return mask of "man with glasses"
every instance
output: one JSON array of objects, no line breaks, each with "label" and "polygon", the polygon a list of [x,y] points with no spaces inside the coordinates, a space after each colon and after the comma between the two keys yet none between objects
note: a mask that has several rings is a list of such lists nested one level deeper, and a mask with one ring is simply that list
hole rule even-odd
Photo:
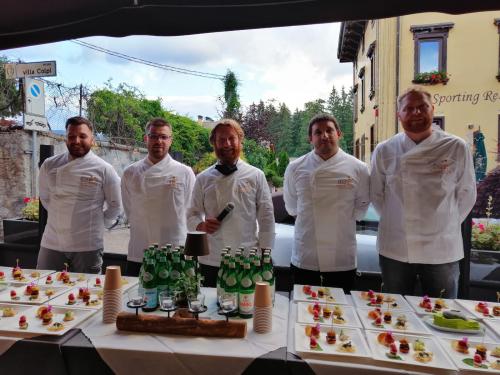
[{"label": "man with glasses", "polygon": [[161,118],[153,118],[146,126],[146,134],[144,138],[147,145],[148,153],[147,157],[129,166],[124,171],[121,184],[123,204],[130,226],[130,237],[127,260],[127,275],[138,276],[142,261],[144,249],[155,243],[162,245],[169,243],[174,246],[184,245],[187,231],[186,222],[186,210],[190,200],[195,178],[193,171],[189,167],[174,160],[168,153],[172,143],[172,127],[167,121]]},{"label": "man with glasses", "polygon": [[37,265],[37,269],[63,269],[67,263],[71,272],[100,273],[102,264],[104,226],[109,227],[114,223],[121,212],[120,179],[112,166],[94,154],[91,149],[94,140],[92,123],[83,117],[72,117],[66,121],[66,144],[68,152],[49,158],[42,164],[39,175],[39,186],[41,202],[48,212],[48,219],[43,235]]},{"label": "man with glasses", "polygon": [[464,140],[432,127],[434,109],[431,100],[431,95],[419,87],[409,89],[399,96],[397,102],[397,115],[403,128],[402,132],[377,145],[372,156],[371,185],[371,200],[380,217],[377,245],[385,291],[395,293],[414,295],[417,274],[420,278],[423,293],[433,297],[457,298],[460,260],[463,256],[463,245],[460,225],[474,205],[476,196],[475,177],[471,153]]}]

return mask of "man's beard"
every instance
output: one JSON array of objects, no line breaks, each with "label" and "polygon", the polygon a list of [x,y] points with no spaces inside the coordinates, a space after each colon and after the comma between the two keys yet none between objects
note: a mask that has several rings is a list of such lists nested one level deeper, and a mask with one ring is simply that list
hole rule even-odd
[{"label": "man's beard", "polygon": [[77,147],[69,145],[67,147],[70,154],[72,156],[75,158],[83,157],[84,156],[89,152],[91,148],[89,147],[83,147],[81,146]]}]

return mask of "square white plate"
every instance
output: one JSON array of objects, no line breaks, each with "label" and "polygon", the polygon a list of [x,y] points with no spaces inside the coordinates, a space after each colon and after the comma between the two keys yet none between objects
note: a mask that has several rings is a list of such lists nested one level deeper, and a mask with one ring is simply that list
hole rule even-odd
[{"label": "square white plate", "polygon": [[[61,307],[66,307],[84,309],[89,309],[98,310],[103,307],[102,300],[103,290],[96,288],[89,288],[90,293],[90,301],[94,300],[99,303],[90,305],[92,304],[87,305],[82,299],[78,298],[79,293],[79,289],[84,287],[76,287],[66,291],[50,301],[50,305]],[[75,300],[75,304],[71,305],[68,305],[68,296],[73,293]]]},{"label": "square white plate", "polygon": [[483,319],[483,321],[495,334],[498,338],[500,341],[500,320],[496,319]]},{"label": "square white plate", "polygon": [[[381,307],[387,309],[390,305],[391,310],[398,311],[412,311],[412,309],[403,297],[403,296],[399,294],[383,293],[375,293],[378,294],[383,294],[385,301],[388,298],[390,298],[392,302],[384,302]],[[369,299],[363,297],[366,292],[356,291],[351,291],[351,295],[356,307],[361,308],[365,308],[378,307],[376,306],[370,306],[370,299]]]},{"label": "square white plate", "polygon": [[[456,368],[437,341],[433,337],[429,336],[413,335],[394,333],[393,336],[396,341],[396,345],[398,348],[398,354],[401,358],[400,360],[387,357],[386,353],[389,353],[389,348],[379,343],[377,337],[384,332],[376,331],[365,331],[368,343],[372,351],[373,359],[391,363],[413,365],[426,367],[447,369],[456,370]],[[413,348],[413,344],[417,339],[423,341],[427,352],[433,352],[433,359],[429,362],[426,363],[415,360],[413,356],[416,353]],[[406,354],[399,353],[399,339],[405,338],[408,342],[410,346],[410,351]]]},{"label": "square white plate", "polygon": [[[411,296],[405,295],[404,297],[412,308],[416,313],[421,314],[432,315],[435,311],[426,311],[420,304],[424,297],[415,296]],[[452,299],[442,299],[446,305],[441,311],[454,310],[463,310],[463,308],[459,305]],[[435,302],[438,298],[429,298],[434,309]]]},{"label": "square white plate", "polygon": [[11,282],[21,282],[27,284],[53,273],[53,270],[48,270],[26,269],[22,269],[23,279],[17,280],[12,277],[12,271],[13,267],[8,267],[0,266],[0,271],[4,272],[4,279],[0,281]]},{"label": "square white plate", "polygon": [[[357,311],[360,320],[366,330],[376,330],[385,331],[389,330],[393,332],[401,333],[405,334],[430,335],[431,333],[427,327],[423,323],[419,318],[419,317],[412,312],[408,311],[396,311],[390,310],[392,317],[391,323],[388,324],[383,321],[383,314],[382,317],[382,323],[383,327],[377,327],[372,324],[375,320],[370,318],[367,314],[375,308],[368,309],[364,309],[358,308]],[[395,324],[399,315],[405,315],[407,319],[407,324],[406,329],[398,329]],[[388,310],[386,309],[382,309],[382,314]]]},{"label": "square white plate", "polygon": [[[24,294],[25,291],[28,284],[26,284],[19,286],[14,286],[19,284],[13,283],[11,286],[4,290],[0,294],[0,302],[12,303],[37,304],[41,304],[46,302],[54,298],[69,289],[64,287],[51,286],[43,285],[38,285],[39,289],[39,298],[35,300],[30,300],[30,296]],[[15,290],[17,295],[20,298],[17,300],[12,300],[10,296],[11,290]],[[51,296],[46,296],[46,291],[50,289],[54,292]]]},{"label": "square white plate", "polygon": [[[43,325],[41,319],[36,316],[40,306],[36,306],[23,312],[26,317],[29,325],[27,329],[19,329],[19,319],[14,319],[1,323],[0,324],[0,332],[14,332],[20,334],[39,334],[58,335],[62,335],[72,328],[74,328],[96,312],[95,310],[90,310],[56,307],[52,307],[53,316],[51,324],[47,325]],[[61,331],[50,331],[48,328],[55,322],[59,322],[63,323],[64,327]],[[74,315],[74,320],[67,322],[63,322],[64,313],[69,310],[73,311]]]},{"label": "square white plate", "polygon": [[[500,343],[489,343],[478,340],[468,336],[469,354],[464,354],[457,351],[453,349],[452,345],[453,339],[444,338],[440,338],[440,342],[444,349],[448,354],[451,358],[454,363],[460,370],[475,371],[489,373],[499,373],[500,369],[495,369],[491,368],[491,363],[497,360],[500,361],[500,357],[495,357],[491,356],[491,351],[496,347],[500,347]],[[480,368],[472,366],[464,362],[463,360],[468,358],[471,360],[473,359],[475,352],[475,348],[477,344],[482,344],[486,346],[487,350],[487,360],[482,363],[488,368]]]},{"label": "square white plate", "polygon": [[305,294],[303,290],[304,285],[295,284],[293,292],[293,301],[314,302],[318,302],[331,303],[342,304],[347,305],[348,303],[344,291],[340,288],[326,287],[314,286],[310,286],[311,290],[317,294],[319,288],[327,289],[330,293],[330,297],[327,296],[320,299],[318,295],[316,298],[311,297],[311,295]]},{"label": "square white plate", "polygon": [[361,324],[357,315],[353,307],[346,305],[328,304],[328,307],[332,310],[332,314],[328,320],[322,317],[323,308],[327,306],[327,304],[319,303],[321,310],[320,315],[320,320],[314,322],[313,315],[310,310],[315,303],[313,302],[297,302],[297,322],[302,323],[314,324],[317,323],[328,325],[333,323],[333,312],[336,306],[342,310],[342,316],[345,321],[344,323],[334,322],[333,325],[338,326],[342,326],[356,327],[361,328]]},{"label": "square white plate", "polygon": [[[500,316],[494,316],[493,313],[493,307],[498,306],[500,307],[500,303],[493,302],[489,301],[477,301],[469,300],[457,299],[456,302],[467,310],[476,317],[483,319],[488,318],[486,319],[491,319],[500,321]],[[484,314],[476,310],[476,306],[479,302],[483,302],[487,303],[487,305],[490,311],[490,315],[485,316]]]},{"label": "square white plate", "polygon": [[61,277],[62,271],[58,271],[50,275],[52,279],[52,284],[46,284],[46,277],[40,278],[40,284],[56,286],[62,286],[66,287],[71,288],[77,285],[87,286],[87,279],[89,282],[88,288],[93,287],[93,283],[92,283],[91,279],[96,277],[100,277],[102,283],[104,280],[102,275],[88,274],[80,273],[68,272],[69,278],[69,282],[65,282],[58,279]]},{"label": "square white plate", "polygon": [[[18,321],[18,318],[25,313],[25,311],[30,309],[34,306],[28,305],[15,304],[5,303],[0,303],[0,325],[5,324],[5,322],[12,320],[14,320]],[[3,310],[6,308],[10,308],[14,310],[14,316],[10,317],[4,317],[3,314]]]},{"label": "square white plate", "polygon": [[[326,332],[333,327],[326,325],[321,325],[320,337],[317,341],[321,349],[310,349],[310,339],[305,332],[305,328],[307,325],[296,323],[295,326],[295,351],[298,353],[303,353],[336,356],[359,357],[370,357],[371,355],[370,351],[362,334],[360,329],[354,328],[343,328],[336,326],[332,328],[336,334],[337,339],[335,344],[328,344],[326,341]],[[352,353],[340,351],[338,346],[342,343],[339,338],[341,329],[347,336],[357,350]]]}]

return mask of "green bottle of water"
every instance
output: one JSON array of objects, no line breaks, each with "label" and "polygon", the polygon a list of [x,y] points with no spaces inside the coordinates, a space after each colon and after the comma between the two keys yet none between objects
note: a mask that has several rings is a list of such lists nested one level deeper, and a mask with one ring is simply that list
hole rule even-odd
[{"label": "green bottle of water", "polygon": [[170,284],[170,280],[169,275],[170,274],[167,261],[165,255],[161,255],[158,262],[156,265],[156,269],[157,287],[158,293],[159,293],[168,289]]},{"label": "green bottle of water", "polygon": [[181,264],[180,258],[180,254],[178,252],[174,252],[173,255],[173,262],[170,274],[171,284],[174,285],[181,275],[183,271]]},{"label": "green bottle of water", "polygon": [[144,296],[146,297],[146,306],[142,307],[143,311],[148,312],[156,310],[158,305],[158,300],[157,283],[155,275],[155,262],[154,258],[148,258],[142,277],[142,284],[144,292]]},{"label": "green bottle of water", "polygon": [[252,279],[251,265],[249,261],[245,261],[244,266],[244,270],[241,279],[239,283],[239,317],[246,319],[253,317],[254,307],[255,284]]},{"label": "green bottle of water", "polygon": [[271,263],[271,258],[269,254],[265,254],[263,258],[262,275],[263,281],[264,281],[268,282],[271,287],[271,297],[274,304],[275,284],[275,277],[273,267]]},{"label": "green bottle of water", "polygon": [[225,294],[231,294],[236,302],[237,305],[238,303],[238,294],[239,288],[238,284],[237,279],[236,269],[234,260],[232,259],[229,264],[229,270],[225,279],[225,286],[224,290]]}]

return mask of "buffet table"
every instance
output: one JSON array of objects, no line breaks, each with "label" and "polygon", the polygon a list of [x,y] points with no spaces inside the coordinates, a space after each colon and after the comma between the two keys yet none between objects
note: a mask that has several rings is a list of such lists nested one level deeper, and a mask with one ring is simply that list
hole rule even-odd
[{"label": "buffet table", "polygon": [[[387,374],[394,373],[417,374],[477,374],[475,370],[439,369],[429,366],[417,366],[406,363],[375,360],[370,355],[354,356],[308,352],[309,342],[298,351],[295,340],[298,332],[304,337],[303,326],[296,328],[297,321],[304,318],[304,306],[311,305],[311,301],[300,304],[277,293],[273,313],[273,331],[268,334],[258,334],[253,331],[253,319],[247,319],[247,334],[245,338],[212,338],[119,331],[114,324],[103,324],[100,310],[61,335],[46,335],[28,334],[20,330],[0,333],[0,369],[14,373],[41,373],[82,375],[90,373],[107,374],[131,374],[151,372],[184,374],[198,374],[208,369],[217,374],[301,374],[329,374],[333,371],[344,374]],[[373,328],[361,325],[365,312],[360,310],[353,295],[342,296],[342,304],[347,320],[353,319],[344,326],[349,327],[352,323],[364,338],[369,341],[368,333]],[[225,319],[217,314],[216,290],[212,288],[202,288],[208,309],[199,318]],[[460,339],[462,334],[440,332],[428,326],[426,334],[431,337],[450,339]],[[485,342],[500,343],[497,326],[487,326],[484,338]],[[66,292],[48,302],[57,306],[57,299],[67,300]],[[128,299],[127,291],[123,299],[123,310],[132,311],[125,306]],[[131,295],[136,287],[135,280],[129,280]],[[159,310],[148,314],[163,315],[168,314]],[[406,313],[409,317],[412,313],[408,304]],[[321,345],[327,345],[323,340]]]}]

